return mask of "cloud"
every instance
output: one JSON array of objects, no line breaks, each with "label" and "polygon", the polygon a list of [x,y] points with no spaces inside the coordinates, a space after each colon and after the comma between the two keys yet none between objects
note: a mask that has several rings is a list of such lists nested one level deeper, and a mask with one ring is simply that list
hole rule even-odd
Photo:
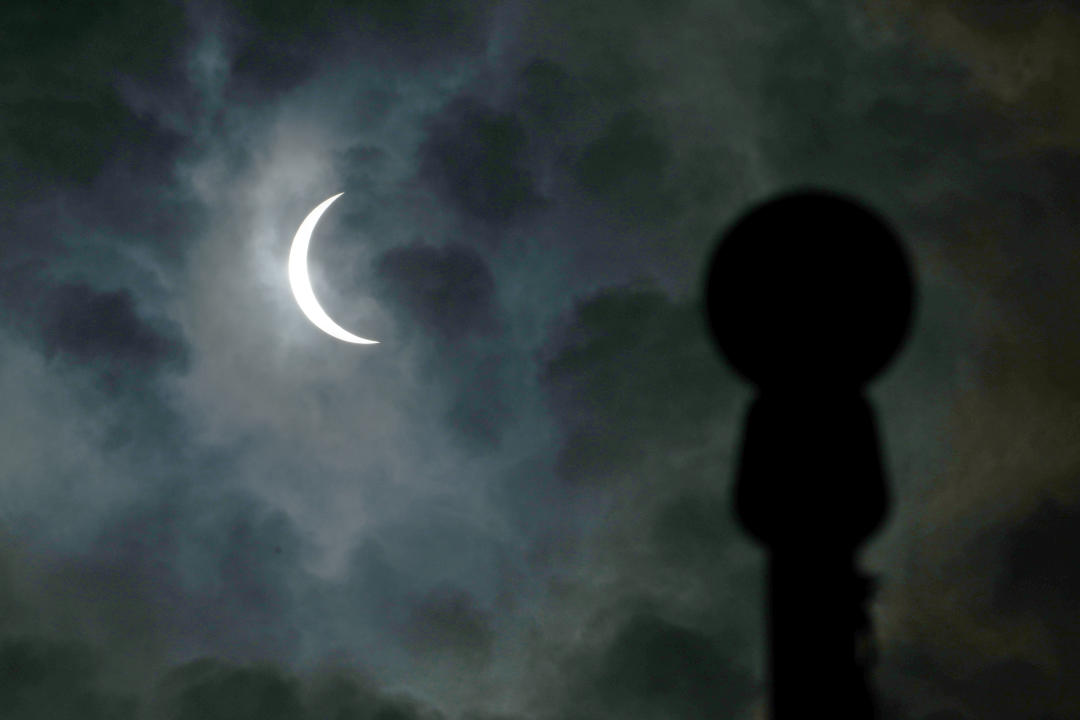
[{"label": "cloud", "polygon": [[475,450],[494,450],[499,446],[503,434],[514,421],[514,409],[506,395],[510,380],[506,377],[511,371],[507,369],[508,361],[492,353],[472,363],[469,369],[462,369],[445,418],[449,425],[467,446]]},{"label": "cloud", "polygon": [[[13,586],[21,590],[14,599],[28,607],[13,616],[9,631],[53,632],[102,643],[108,650],[107,664],[151,676],[176,659],[212,652],[236,659],[291,657],[297,641],[293,584],[303,576],[301,565],[304,546],[289,519],[251,497],[214,488],[205,474],[203,488],[180,490],[177,481],[199,476],[155,467],[155,472],[171,475],[155,487],[145,478],[137,490],[104,510],[83,503],[101,526],[86,534],[77,550],[59,553],[27,532],[13,559]],[[67,522],[62,508],[50,515],[49,522]],[[121,479],[113,478],[110,493],[119,495]]]},{"label": "cloud", "polygon": [[417,653],[449,653],[455,661],[486,662],[490,656],[493,634],[488,615],[478,607],[472,597],[459,589],[448,587],[440,587],[428,592],[412,609],[403,631],[407,642]]},{"label": "cloud", "polygon": [[648,282],[604,288],[582,298],[549,337],[541,356],[542,386],[563,438],[556,470],[593,510],[582,523],[588,551],[571,554],[560,569],[564,584],[554,582],[548,616],[573,619],[569,628],[544,628],[551,638],[541,651],[561,658],[553,678],[538,680],[537,710],[549,693],[559,698],[551,717],[737,717],[748,712],[761,687],[751,657],[760,657],[760,570],[752,548],[730,514],[727,493],[740,403],[747,393],[722,364],[695,303],[671,298]]},{"label": "cloud", "polygon": [[108,689],[101,684],[99,668],[91,648],[80,643],[48,640],[31,637],[17,638],[0,638],[0,686],[4,689],[0,696],[0,714],[11,720],[133,720],[137,717],[135,698]]},{"label": "cloud", "polygon": [[466,215],[495,224],[503,224],[522,216],[537,205],[540,201],[528,161],[528,141],[525,129],[513,114],[497,112],[475,101],[463,98],[450,103],[430,124],[427,137],[420,149],[420,173],[435,189]]},{"label": "cloud", "polygon": [[520,86],[520,104],[522,113],[533,119],[555,137],[587,107],[589,98],[580,78],[576,78],[561,64],[549,58],[539,57],[528,61],[520,72],[518,79]]},{"label": "cloud", "polygon": [[417,244],[390,249],[374,262],[376,276],[383,285],[383,297],[396,304],[405,312],[405,323],[415,322],[442,342],[464,342],[474,335],[485,335],[496,331],[498,312],[494,278],[484,260],[476,251],[461,245],[436,246]]},{"label": "cloud", "polygon": [[102,649],[82,642],[26,637],[0,639],[0,682],[5,691],[0,698],[0,711],[11,720],[136,720],[326,720],[441,720],[442,714],[405,695],[389,693],[355,670],[330,666],[301,676],[273,663],[234,663],[206,657],[174,666],[144,692],[126,693],[116,690],[102,667]]},{"label": "cloud", "polygon": [[577,679],[571,681],[573,687],[563,717],[615,717],[662,718],[675,716],[690,718],[736,717],[754,695],[754,684],[745,672],[727,658],[722,646],[706,634],[668,621],[650,612],[641,612],[627,618],[604,645],[575,668]]},{"label": "cloud", "polygon": [[307,4],[274,3],[269,0],[245,0],[237,5],[237,16],[253,25],[261,39],[270,39],[283,45],[294,45],[313,34],[317,37],[335,30],[341,32],[343,24],[366,32],[390,35],[395,44],[406,44],[412,41],[438,43],[449,39],[476,38],[484,28],[485,15],[490,9],[491,2],[460,4],[439,2],[435,0],[406,0],[402,3],[391,0],[348,0],[341,2],[322,0]]},{"label": "cloud", "polygon": [[71,283],[58,287],[49,299],[41,323],[42,340],[48,355],[60,355],[75,362],[90,363],[98,362],[111,367],[113,374],[142,373],[149,369],[172,366],[182,368],[187,354],[174,326],[164,332],[156,329],[139,316],[131,293],[125,290],[99,292],[82,283]]},{"label": "cloud", "polygon": [[890,627],[901,621],[905,631],[901,637],[892,636],[882,653],[879,684],[884,698],[908,715],[923,707],[944,706],[962,718],[1071,717],[1080,707],[1080,697],[1069,690],[1077,685],[1076,664],[1080,651],[1075,640],[1075,607],[1078,590],[1072,570],[1077,503],[1046,498],[1033,504],[1025,496],[1021,508],[992,522],[942,523],[939,536],[919,547],[916,561],[903,575],[894,577],[885,602],[891,617],[903,612],[902,620],[890,617]]},{"label": "cloud", "polygon": [[422,334],[429,376],[447,391],[444,415],[448,426],[469,449],[490,451],[498,446],[505,424],[513,412],[504,394],[508,358],[499,343],[505,316],[498,300],[494,278],[482,256],[470,248],[455,244],[439,247],[423,244],[394,247],[375,260],[374,269],[381,297],[400,312],[404,336]]},{"label": "cloud", "polygon": [[730,506],[727,498],[706,490],[686,492],[663,504],[657,511],[652,523],[651,540],[660,561],[676,567],[683,567],[689,572],[707,572],[710,565],[723,561],[725,551],[729,546],[742,540],[740,529],[730,522]]},{"label": "cloud", "polygon": [[[19,64],[29,72],[17,81],[28,86],[40,80],[52,80],[55,84],[44,89],[59,91],[70,89],[72,83],[82,85],[86,80],[106,84],[112,79],[108,74],[117,71],[142,77],[168,76],[177,69],[173,65],[177,46],[184,39],[185,21],[182,7],[173,3],[162,3],[151,7],[132,1],[109,8],[92,5],[73,7],[57,0],[47,0],[43,3],[16,0],[7,6],[3,48],[0,62]],[[77,68],[69,64],[72,60],[81,61]],[[141,38],[145,43],[133,42]]]},{"label": "cloud", "polygon": [[339,718],[345,720],[444,720],[442,713],[407,695],[391,693],[378,687],[362,676],[331,668],[312,677],[307,686],[307,719],[318,720],[322,718]]},{"label": "cloud", "polygon": [[884,658],[885,664],[879,683],[879,704],[885,718],[985,718],[989,720],[1008,720],[1019,717],[1047,719],[1072,717],[1077,703],[1065,692],[1058,676],[1047,668],[1020,658],[991,659],[978,655],[942,649],[930,652],[911,646],[896,647]]},{"label": "cloud", "polygon": [[21,161],[25,172],[35,172],[77,182],[85,182],[93,178],[103,165],[126,143],[141,144],[131,136],[142,129],[124,104],[112,93],[103,90],[99,96],[86,99],[26,99],[5,114],[3,132],[14,146],[16,162]]},{"label": "cloud", "polygon": [[667,148],[647,116],[635,111],[627,111],[617,115],[608,122],[598,137],[590,141],[576,161],[574,168],[577,179],[585,189],[619,206],[625,212],[653,219],[673,209],[671,193],[665,186],[665,178],[670,161]]},{"label": "cloud", "polygon": [[1014,123],[1026,146],[1037,148],[1076,148],[1080,135],[1080,82],[1080,52],[1071,40],[1080,28],[1080,8],[1067,0],[1053,0],[1049,2],[944,2],[940,0],[891,0],[871,6],[890,22],[904,21],[912,24],[930,45],[947,53],[963,67],[971,81],[971,89]]},{"label": "cloud", "polygon": [[227,96],[237,101],[256,104],[274,100],[307,81],[333,63],[350,62],[341,56],[360,56],[372,64],[413,65],[422,66],[457,57],[475,55],[485,49],[492,5],[489,0],[472,3],[447,3],[434,0],[348,0],[344,3],[321,0],[306,4],[248,0],[232,4],[219,29],[233,48]]},{"label": "cloud", "polygon": [[304,717],[297,681],[279,668],[267,665],[234,666],[211,659],[190,663],[174,670],[162,681],[169,697],[164,704],[171,709],[166,715],[177,720],[293,720]]},{"label": "cloud", "polygon": [[[14,9],[0,61],[14,82],[0,140],[12,161],[2,172],[4,345],[2,350],[4,511],[25,546],[0,585],[0,624],[13,642],[49,642],[56,667],[90,668],[82,680],[23,673],[44,678],[33,702],[59,709],[65,682],[87,707],[129,712],[131,696],[106,686],[145,687],[175,669],[145,709],[150,718],[288,713],[301,718],[412,718],[438,715],[428,705],[386,693],[386,686],[421,688],[433,705],[482,717],[513,717],[528,708],[541,717],[746,715],[761,683],[761,563],[730,516],[726,496],[744,389],[723,369],[695,306],[701,263],[719,227],[752,198],[806,179],[855,191],[895,215],[952,293],[942,293],[888,408],[903,411],[896,484],[913,514],[942,529],[936,553],[904,555],[921,536],[915,523],[883,563],[899,588],[909,559],[925,582],[888,612],[910,608],[911,624],[890,637],[920,645],[922,661],[890,661],[891,698],[911,688],[910,717],[972,711],[979,688],[1014,675],[1028,693],[1043,691],[1050,643],[1041,614],[1071,604],[1068,583],[1042,600],[1036,590],[1062,572],[1023,561],[1050,541],[1023,521],[1029,511],[1068,538],[1073,383],[1070,306],[1073,163],[1067,153],[1009,156],[1029,130],[1060,140],[1063,128],[1018,128],[1017,117],[1047,118],[1064,91],[1034,81],[1069,73],[1068,21],[1034,33],[1051,41],[1032,50],[1036,73],[995,80],[903,36],[870,29],[851,7],[721,3],[467,3],[318,0],[314,3],[240,2],[214,16],[206,6]],[[326,305],[347,327],[379,327],[386,313],[404,329],[370,354],[328,343],[298,315],[280,275],[288,238],[310,201],[344,188],[354,203],[335,246],[333,218],[320,228],[332,254]],[[299,667],[336,653],[373,669],[381,680],[303,673]],[[949,29],[968,61],[1014,52],[965,47],[995,33]],[[1010,550],[974,558],[971,527],[990,527]],[[929,447],[953,443],[959,462],[943,476],[927,472]],[[356,267],[372,268],[377,313],[354,296]],[[1011,110],[972,104],[969,71]],[[108,376],[138,381],[123,395],[83,382]],[[947,432],[936,420],[968,388]],[[1038,488],[1049,489],[1058,505],[1036,511]],[[993,598],[985,624],[972,598]],[[84,635],[101,651],[72,650]],[[934,654],[949,642],[972,651]],[[955,567],[959,580],[932,579]]]},{"label": "cloud", "polygon": [[1047,498],[1032,513],[996,539],[1001,546],[1002,564],[994,595],[994,604],[1010,613],[1034,612],[1037,605],[1041,615],[1054,614],[1046,618],[1048,626],[1065,630],[1078,620],[1070,610],[1080,598],[1080,580],[1073,571],[1080,559],[1076,556],[1080,551],[1080,504],[1064,504]]},{"label": "cloud", "polygon": [[17,188],[25,198],[53,190],[52,183],[83,184],[92,179],[106,163],[160,141],[160,129],[126,105],[116,78],[123,77],[136,84],[157,84],[160,89],[178,86],[173,61],[184,39],[184,19],[179,7],[167,2],[149,8],[137,3],[124,3],[106,12],[94,6],[75,8],[63,3],[16,3],[6,8],[0,67],[15,81],[5,89],[5,112],[0,122],[0,142],[9,158],[3,176],[10,191]]},{"label": "cloud", "polygon": [[963,186],[952,189],[926,208],[924,223],[933,224],[943,241],[936,248],[939,259],[990,297],[998,309],[1002,343],[1022,333],[1027,341],[1056,343],[1063,350],[1073,343],[1080,317],[1061,308],[1078,294],[1074,279],[1080,263],[1069,248],[1080,213],[1071,195],[1080,177],[1080,160],[1075,153],[1059,150],[1039,150],[1020,156],[988,158],[982,162],[980,172]]},{"label": "cloud", "polygon": [[607,289],[578,303],[565,336],[553,338],[543,375],[545,388],[567,434],[559,465],[565,480],[588,483],[617,475],[638,465],[644,455],[658,446],[672,449],[700,447],[707,443],[710,419],[730,407],[737,386],[725,371],[706,329],[699,308],[694,304],[673,302],[648,284]]}]

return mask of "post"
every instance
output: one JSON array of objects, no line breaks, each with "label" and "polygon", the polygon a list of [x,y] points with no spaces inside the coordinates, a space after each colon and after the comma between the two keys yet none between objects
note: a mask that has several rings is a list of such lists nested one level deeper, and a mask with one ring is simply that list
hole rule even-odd
[{"label": "post", "polygon": [[757,393],[746,418],[735,485],[734,507],[741,524],[768,551],[768,677],[771,720],[787,720],[821,712],[831,717],[871,720],[873,706],[867,674],[873,658],[873,638],[866,608],[874,581],[858,571],[857,550],[885,519],[890,504],[873,412],[862,387],[888,364],[905,339],[911,319],[913,285],[908,263],[895,236],[878,216],[848,197],[812,190],[786,194],[753,208],[722,237],[709,269],[706,297],[708,319],[722,353],[737,372],[756,386]]}]

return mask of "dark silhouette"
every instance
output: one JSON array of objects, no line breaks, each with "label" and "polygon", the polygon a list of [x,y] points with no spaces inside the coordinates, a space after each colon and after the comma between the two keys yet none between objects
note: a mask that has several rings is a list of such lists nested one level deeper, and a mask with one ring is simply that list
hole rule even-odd
[{"label": "dark silhouette", "polygon": [[757,386],[758,393],[747,415],[735,488],[735,509],[742,526],[768,550],[768,624],[771,719],[788,720],[824,712],[830,718],[870,719],[874,714],[867,672],[874,659],[872,631],[866,609],[874,582],[856,569],[856,550],[880,525],[888,512],[889,500],[873,412],[863,394],[863,385],[885,367],[905,339],[911,317],[913,289],[908,263],[896,237],[879,217],[851,199],[823,191],[806,190],[781,196],[749,210],[722,238],[709,269],[706,297],[708,319],[721,350],[738,373]]}]

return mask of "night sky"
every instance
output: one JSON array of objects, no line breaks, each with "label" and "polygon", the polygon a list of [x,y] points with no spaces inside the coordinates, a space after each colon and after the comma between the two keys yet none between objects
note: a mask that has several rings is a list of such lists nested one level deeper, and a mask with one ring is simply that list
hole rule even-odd
[{"label": "night sky", "polygon": [[[764,554],[736,524],[729,501],[740,428],[753,392],[720,359],[700,308],[705,268],[719,233],[756,201],[808,184],[857,195],[890,220],[907,245],[918,276],[918,307],[907,346],[869,391],[878,415],[893,498],[892,514],[861,556],[882,585],[871,610],[880,646],[875,678],[883,720],[1057,720],[1080,716],[1080,42],[1080,6],[1070,0],[756,0],[455,0],[79,2],[8,0],[0,14],[0,716],[6,720],[618,720],[763,718]],[[313,206],[340,191],[311,244],[311,282],[331,318],[380,345],[347,345],[320,332],[299,312],[285,276],[290,240]],[[833,493],[826,470],[809,468],[803,480]],[[806,243],[828,242],[828,230],[807,229]]]}]

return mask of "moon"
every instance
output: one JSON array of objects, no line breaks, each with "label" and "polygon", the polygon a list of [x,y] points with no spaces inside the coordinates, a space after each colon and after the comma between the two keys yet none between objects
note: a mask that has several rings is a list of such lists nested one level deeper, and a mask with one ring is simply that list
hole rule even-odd
[{"label": "moon", "polygon": [[311,210],[299,227],[293,239],[288,262],[288,277],[293,294],[301,310],[314,325],[329,335],[348,343],[359,344],[377,344],[378,341],[360,337],[349,332],[336,323],[323,309],[314,294],[308,273],[307,256],[313,232],[319,220],[329,206],[344,193],[340,193],[327,199]]}]

